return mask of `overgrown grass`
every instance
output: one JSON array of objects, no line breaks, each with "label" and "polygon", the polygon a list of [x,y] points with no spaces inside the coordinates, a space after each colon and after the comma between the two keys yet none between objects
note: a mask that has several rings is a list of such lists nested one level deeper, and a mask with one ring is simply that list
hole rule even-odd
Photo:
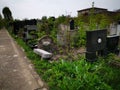
[{"label": "overgrown grass", "polygon": [[27,56],[33,63],[37,72],[42,78],[44,80],[45,80],[48,85],[50,89],[51,90],[119,90],[120,88],[120,80],[119,78],[120,74],[120,70],[117,68],[113,67],[109,65],[109,62],[114,59],[114,55],[109,55],[108,57],[104,58],[99,58],[97,62],[93,63],[89,63],[84,60],[85,58],[81,56],[80,55],[79,60],[72,60],[74,61],[65,60],[61,59],[57,61],[59,62],[54,62],[50,63],[49,61],[45,60],[41,60],[41,58],[37,55],[33,53],[32,49],[31,49],[19,38],[15,38],[17,42],[20,46],[22,46],[25,51]]}]

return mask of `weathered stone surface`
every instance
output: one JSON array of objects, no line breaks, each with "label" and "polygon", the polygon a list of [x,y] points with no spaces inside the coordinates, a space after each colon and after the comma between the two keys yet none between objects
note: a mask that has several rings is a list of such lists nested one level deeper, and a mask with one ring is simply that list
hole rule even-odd
[{"label": "weathered stone surface", "polygon": [[34,52],[39,55],[43,58],[48,59],[46,58],[51,58],[52,57],[52,53],[50,53],[44,50],[40,49],[34,49]]}]

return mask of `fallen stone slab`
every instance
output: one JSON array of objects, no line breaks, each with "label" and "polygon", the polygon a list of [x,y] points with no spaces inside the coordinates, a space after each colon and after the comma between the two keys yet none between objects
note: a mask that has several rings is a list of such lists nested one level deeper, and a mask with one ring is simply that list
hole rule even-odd
[{"label": "fallen stone slab", "polygon": [[48,59],[52,57],[52,53],[50,53],[44,50],[40,49],[34,49],[34,53],[35,53],[41,56],[41,58],[46,59]]}]

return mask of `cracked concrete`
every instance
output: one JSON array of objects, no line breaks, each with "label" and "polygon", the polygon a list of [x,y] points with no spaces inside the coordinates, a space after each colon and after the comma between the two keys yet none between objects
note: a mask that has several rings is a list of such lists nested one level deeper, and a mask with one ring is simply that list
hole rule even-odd
[{"label": "cracked concrete", "polygon": [[7,31],[8,30],[0,30],[0,90],[47,90],[46,85],[40,78],[36,72],[35,71],[32,64],[31,64],[30,60],[27,59],[24,52],[23,51],[16,43],[11,37]]}]

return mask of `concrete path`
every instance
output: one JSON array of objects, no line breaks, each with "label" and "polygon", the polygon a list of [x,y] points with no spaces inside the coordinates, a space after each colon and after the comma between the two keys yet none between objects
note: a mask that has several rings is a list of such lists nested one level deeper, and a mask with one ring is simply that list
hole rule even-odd
[{"label": "concrete path", "polygon": [[47,90],[46,86],[39,77],[36,73],[33,68],[33,66],[30,61],[31,60],[29,60],[25,57],[25,53],[22,50],[11,37],[8,33],[7,30],[0,30],[0,90]]}]

